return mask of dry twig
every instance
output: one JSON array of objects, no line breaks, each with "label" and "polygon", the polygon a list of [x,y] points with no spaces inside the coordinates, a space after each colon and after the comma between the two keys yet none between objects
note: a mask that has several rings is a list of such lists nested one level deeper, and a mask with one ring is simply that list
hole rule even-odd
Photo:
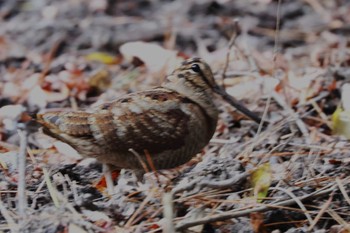
[{"label": "dry twig", "polygon": [[18,132],[20,139],[20,147],[18,155],[18,191],[17,189],[18,197],[18,210],[21,221],[25,218],[26,214],[27,203],[26,192],[26,181],[25,176],[26,166],[27,138],[27,134],[26,130],[18,130]]},{"label": "dry twig", "polygon": [[164,193],[163,196],[162,200],[163,204],[163,209],[164,217],[165,221],[163,225],[163,232],[171,233],[175,233],[175,229],[173,221],[174,217],[173,200],[173,195],[170,193]]},{"label": "dry twig", "polygon": [[[193,226],[204,224],[212,222],[221,221],[231,219],[236,217],[245,216],[253,212],[261,212],[265,211],[269,209],[277,209],[283,206],[289,206],[295,204],[295,199],[290,199],[281,201],[269,204],[265,204],[265,205],[248,209],[241,209],[233,211],[229,211],[224,213],[213,215],[199,219],[191,221],[184,220],[180,222],[176,225],[176,230],[183,230]],[[320,196],[327,195],[333,191],[338,186],[331,184],[322,189],[316,191],[310,194],[308,194],[298,198],[299,201],[301,202],[311,198],[315,198]]]},{"label": "dry twig", "polygon": [[226,57],[225,64],[223,70],[222,77],[223,81],[226,77],[226,73],[228,68],[228,66],[230,59],[231,50],[235,43],[236,39],[238,35],[239,27],[238,23],[238,19],[235,19],[233,23],[233,32],[231,36],[230,40],[228,44],[228,48],[226,53]]}]

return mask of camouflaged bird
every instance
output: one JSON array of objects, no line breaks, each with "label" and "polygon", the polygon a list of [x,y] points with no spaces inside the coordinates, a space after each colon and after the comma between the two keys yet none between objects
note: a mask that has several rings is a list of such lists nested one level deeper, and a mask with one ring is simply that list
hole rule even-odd
[{"label": "camouflaged bird", "polygon": [[139,159],[129,150],[132,149],[138,153],[142,160],[146,162],[145,150],[147,150],[156,169],[167,169],[176,167],[185,163],[202,150],[208,143],[215,131],[218,119],[218,109],[214,103],[214,93],[218,93],[241,111],[255,120],[260,121],[254,114],[234,100],[220,87],[216,83],[209,65],[199,58],[193,58],[185,61],[173,73],[166,77],[166,81],[159,87],[126,95],[112,102],[103,104],[92,112],[78,111],[52,111],[37,115],[37,121],[43,125],[44,133],[67,143],[77,150],[83,156],[96,158],[100,162],[119,168],[139,170],[143,169]]}]

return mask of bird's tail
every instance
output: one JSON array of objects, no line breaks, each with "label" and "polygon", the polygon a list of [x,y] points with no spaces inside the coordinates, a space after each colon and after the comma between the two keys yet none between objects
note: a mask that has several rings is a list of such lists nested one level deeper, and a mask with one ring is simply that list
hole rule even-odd
[{"label": "bird's tail", "polygon": [[44,127],[44,132],[51,132],[50,135],[55,134],[64,134],[74,136],[78,136],[91,135],[91,128],[90,130],[88,119],[91,113],[78,111],[74,112],[54,111],[49,112],[36,114],[35,120]]}]

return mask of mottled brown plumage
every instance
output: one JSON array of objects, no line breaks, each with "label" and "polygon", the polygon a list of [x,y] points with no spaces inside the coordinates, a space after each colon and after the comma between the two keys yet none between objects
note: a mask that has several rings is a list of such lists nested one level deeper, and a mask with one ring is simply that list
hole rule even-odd
[{"label": "mottled brown plumage", "polygon": [[[132,149],[137,152],[145,162],[146,160],[144,151],[147,150],[151,156],[155,169],[166,169],[175,167],[185,163],[206,146],[214,133],[218,118],[218,110],[213,101],[215,92],[226,96],[224,91],[216,85],[210,68],[202,59],[194,58],[186,61],[168,77],[161,87],[126,95],[112,102],[101,105],[92,112],[76,111],[63,112],[58,110],[37,115],[37,121],[43,125],[45,133],[69,144],[84,156],[96,158],[100,162],[122,168],[142,170],[141,164],[134,154],[128,150]],[[239,109],[243,107],[237,103]]]}]

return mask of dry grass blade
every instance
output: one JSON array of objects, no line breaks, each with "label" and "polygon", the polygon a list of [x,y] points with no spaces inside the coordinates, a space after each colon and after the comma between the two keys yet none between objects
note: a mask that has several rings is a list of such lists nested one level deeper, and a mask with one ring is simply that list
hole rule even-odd
[{"label": "dry grass blade", "polygon": [[154,188],[150,190],[147,196],[140,205],[139,207],[130,218],[126,224],[125,223],[125,228],[130,228],[133,224],[133,223],[136,218],[142,211],[153,196],[156,190],[155,188]]},{"label": "dry grass blade", "polygon": [[330,195],[329,199],[325,202],[315,218],[312,222],[308,229],[308,231],[311,231],[315,226],[322,216],[326,211],[329,207],[332,201],[334,192],[333,191],[332,195]]},{"label": "dry grass blade", "polygon": [[327,212],[331,217],[332,215],[332,218],[345,228],[345,231],[341,231],[344,232],[348,232],[350,231],[350,227],[349,223],[342,218],[337,212],[331,209],[328,209]]},{"label": "dry grass blade", "polygon": [[310,103],[311,103],[313,107],[321,118],[324,123],[327,124],[328,127],[331,128],[332,128],[332,125],[330,121],[329,121],[327,116],[326,115],[319,106],[314,100],[310,101]]},{"label": "dry grass blade", "polygon": [[4,204],[0,198],[0,212],[6,221],[10,230],[12,231],[10,232],[18,232],[18,228],[19,228],[17,224],[15,223],[14,219],[13,219],[8,211],[4,205]]},{"label": "dry grass blade", "polygon": [[336,182],[339,188],[345,199],[349,205],[350,207],[350,199],[347,192],[346,191],[344,185],[343,185],[341,180],[337,177],[336,180]]},{"label": "dry grass blade", "polygon": [[42,168],[43,173],[44,175],[44,179],[46,183],[47,187],[53,202],[56,208],[59,208],[60,205],[58,200],[57,193],[51,182],[49,174],[46,168]]}]

